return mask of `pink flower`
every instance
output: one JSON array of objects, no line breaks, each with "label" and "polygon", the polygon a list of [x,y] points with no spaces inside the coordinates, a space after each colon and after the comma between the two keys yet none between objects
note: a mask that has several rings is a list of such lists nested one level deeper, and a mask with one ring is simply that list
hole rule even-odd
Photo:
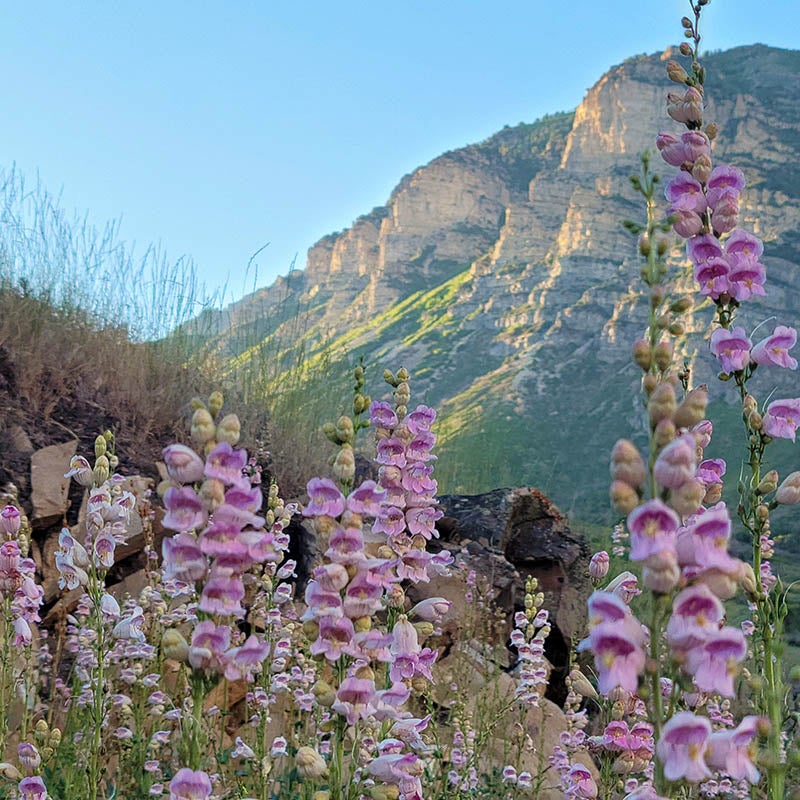
[{"label": "pink flower", "polygon": [[711,258],[718,258],[723,256],[723,251],[717,238],[710,234],[704,234],[692,238],[687,241],[687,255],[695,265],[706,263]]},{"label": "pink flower", "polygon": [[183,532],[202,528],[206,524],[207,518],[207,512],[201,500],[190,486],[180,488],[170,487],[164,495],[164,504],[167,510],[162,522],[163,526],[171,530]]},{"label": "pink flower", "polygon": [[793,370],[797,368],[798,364],[797,360],[789,355],[788,351],[795,346],[797,339],[797,332],[794,328],[783,326],[777,326],[772,335],[758,342],[751,350],[751,360],[757,364],[777,366]]},{"label": "pink flower", "polygon": [[703,95],[696,87],[689,87],[683,96],[670,93],[667,99],[668,102],[667,109],[668,114],[677,122],[682,123],[699,123],[702,121],[703,107]]},{"label": "pink flower", "polygon": [[359,719],[366,720],[374,711],[373,701],[376,693],[376,688],[373,680],[351,676],[342,681],[336,694],[336,701],[332,704],[332,709],[345,717],[349,725],[355,725]]},{"label": "pink flower", "polygon": [[701,215],[707,208],[706,200],[701,184],[685,172],[680,172],[668,182],[665,188],[665,196],[671,204],[672,209],[684,211],[691,211]]},{"label": "pink flower", "polygon": [[791,439],[794,443],[797,429],[800,424],[800,398],[782,399],[772,401],[763,417],[762,431],[773,438]]},{"label": "pink flower", "polygon": [[634,561],[641,561],[660,550],[674,548],[676,533],[681,522],[674,511],[668,507],[660,500],[654,499],[634,509],[627,518],[627,525],[630,532],[630,540],[631,544],[630,559]]},{"label": "pink flower", "polygon": [[22,778],[18,786],[20,800],[47,800],[48,794],[43,780],[38,776]]},{"label": "pink flower", "polygon": [[729,292],[734,299],[741,302],[749,299],[754,295],[765,296],[766,292],[763,287],[766,279],[766,269],[762,264],[755,262],[744,262],[734,265],[728,276]]},{"label": "pink flower", "polygon": [[702,569],[715,567],[729,569],[733,560],[726,551],[731,532],[731,521],[729,512],[724,502],[719,502],[714,506],[689,518],[685,526],[678,531],[676,548],[679,562],[682,567],[692,566]]},{"label": "pink flower", "polygon": [[179,533],[172,537],[164,539],[162,545],[164,575],[191,583],[203,578],[207,572],[208,564],[196,538],[188,533]]},{"label": "pink flower", "polygon": [[707,260],[697,263],[694,268],[694,276],[700,287],[700,294],[710,297],[715,300],[730,289],[729,281],[730,265],[724,257],[711,256]]},{"label": "pink flower", "polygon": [[303,512],[304,516],[324,516],[337,517],[341,515],[345,508],[345,498],[332,480],[325,478],[312,478],[307,485],[309,501]]},{"label": "pink flower", "polygon": [[225,675],[228,680],[234,680],[238,678],[249,676],[260,669],[262,663],[266,660],[270,650],[270,643],[259,639],[256,635],[252,633],[243,644],[228,651]]},{"label": "pink flower", "polygon": [[743,172],[738,168],[727,165],[720,165],[714,168],[707,183],[707,192],[708,204],[713,208],[718,204],[723,196],[729,193],[736,196],[745,187],[745,178]]},{"label": "pink flower", "polygon": [[699,234],[703,226],[703,222],[701,217],[695,210],[681,208],[678,206],[672,205],[667,208],[667,213],[675,218],[673,228],[678,235],[684,238],[690,238]]},{"label": "pink flower", "polygon": [[206,620],[197,624],[193,632],[188,658],[190,665],[194,668],[209,671],[217,671],[222,663],[229,646],[231,630],[228,626],[216,626],[213,621]]},{"label": "pink flower", "polygon": [[633,573],[626,571],[619,575],[608,584],[606,591],[610,592],[622,599],[624,603],[630,603],[632,598],[641,594],[641,590],[638,586],[638,579]]},{"label": "pink flower", "polygon": [[763,242],[753,234],[745,230],[737,229],[730,232],[725,242],[725,254],[730,259],[733,264],[752,263],[757,262],[763,253]]},{"label": "pink flower", "polygon": [[598,795],[598,787],[591,773],[588,768],[581,764],[574,764],[569,770],[566,776],[566,786],[565,795],[569,798],[579,798],[582,800],[594,800]]},{"label": "pink flower", "polygon": [[234,574],[230,575],[219,572],[212,572],[211,576],[203,587],[198,609],[209,614],[217,614],[244,617],[245,611],[241,604],[245,594],[242,578]]},{"label": "pink flower", "polygon": [[722,476],[724,476],[726,471],[726,462],[722,459],[706,459],[700,463],[695,474],[696,478],[703,482],[707,487],[713,485],[722,484]]},{"label": "pink flower", "polygon": [[710,156],[710,144],[706,135],[699,131],[687,131],[682,134],[680,139],[669,133],[660,133],[656,139],[656,144],[663,158],[668,164],[679,167],[687,163],[694,163],[701,155]]},{"label": "pink flower", "polygon": [[694,477],[696,466],[696,440],[692,434],[687,433],[678,437],[664,447],[657,457],[654,467],[654,474],[659,485],[665,488],[677,489]]},{"label": "pink flower", "polygon": [[712,227],[716,233],[725,233],[731,231],[737,226],[739,210],[738,199],[738,193],[728,190],[721,193],[716,203],[712,208],[711,221]]},{"label": "pink flower", "polygon": [[746,779],[752,784],[758,783],[760,776],[758,769],[754,766],[753,761],[756,754],[755,740],[759,718],[754,716],[748,716],[742,719],[737,728],[717,731],[711,734],[707,756],[707,762],[709,766],[737,781]]},{"label": "pink flower", "polygon": [[372,517],[377,517],[381,512],[381,505],[386,495],[386,491],[377,485],[374,481],[369,480],[364,482],[347,496],[347,508],[354,513]]},{"label": "pink flower", "polygon": [[665,632],[665,638],[672,648],[686,650],[699,645],[708,639],[711,633],[717,630],[724,617],[724,606],[705,584],[695,584],[681,591],[673,600],[673,611]]},{"label": "pink flower", "polygon": [[208,800],[212,793],[212,785],[209,777],[204,771],[193,771],[187,768],[182,768],[175,773],[169,784],[170,796],[169,800]]},{"label": "pink flower", "polygon": [[443,512],[439,509],[428,506],[428,507],[409,508],[405,514],[409,535],[421,535],[428,541],[433,537],[438,538],[439,534],[435,527],[435,522],[443,516]]},{"label": "pink flower", "polygon": [[19,532],[21,515],[18,509],[12,505],[6,505],[0,512],[0,532],[4,533],[9,536],[14,537]]},{"label": "pink flower", "polygon": [[410,609],[409,614],[424,620],[438,624],[443,616],[447,614],[452,604],[450,601],[442,597],[429,597],[419,602]]},{"label": "pink flower", "polygon": [[162,452],[167,471],[171,478],[181,484],[197,483],[203,481],[205,464],[203,460],[194,450],[187,446],[179,444],[172,444],[165,448]]},{"label": "pink flower", "polygon": [[689,712],[677,712],[663,727],[661,736],[656,746],[656,753],[662,764],[665,777],[670,781],[685,780],[690,783],[697,783],[712,776],[704,759],[709,743],[711,732],[711,724],[707,718],[697,716]]},{"label": "pink flower", "polygon": [[589,569],[590,576],[593,580],[598,581],[602,580],[608,574],[610,561],[610,557],[606,551],[601,551],[594,554],[590,560]]},{"label": "pink flower", "polygon": [[731,331],[723,328],[718,328],[712,332],[710,346],[712,354],[718,359],[723,370],[728,373],[742,371],[750,363],[750,349],[752,345],[743,327],[734,327]]},{"label": "pink flower", "polygon": [[747,647],[744,635],[740,629],[727,626],[718,631],[709,632],[706,641],[688,650],[684,667],[686,674],[692,677],[697,687],[703,692],[718,693],[726,698],[735,696],[733,681],[737,671],[737,666],[747,654]]},{"label": "pink flower", "polygon": [[313,655],[322,655],[331,662],[335,662],[346,652],[350,652],[355,634],[352,621],[346,617],[322,616],[319,621],[319,634],[317,640],[311,644],[310,650]]},{"label": "pink flower", "polygon": [[644,652],[626,633],[625,628],[611,622],[605,622],[592,627],[588,639],[589,647],[594,655],[595,664],[598,674],[598,691],[605,695],[615,688],[620,687],[634,694],[638,687],[638,676],[643,672],[646,658]]},{"label": "pink flower", "polygon": [[206,477],[216,479],[227,485],[249,486],[249,482],[242,472],[247,463],[247,453],[245,449],[234,450],[228,442],[223,441],[216,445],[206,458],[205,471]]},{"label": "pink flower", "polygon": [[406,449],[402,440],[395,436],[380,439],[377,444],[377,452],[375,460],[378,464],[398,467],[403,468],[406,464]]},{"label": "pink flower", "polygon": [[398,419],[394,411],[389,403],[384,401],[372,401],[370,408],[370,421],[373,426],[392,429],[398,424]]},{"label": "pink flower", "polygon": [[413,436],[429,430],[436,417],[436,412],[433,408],[420,404],[410,413],[405,417],[404,422]]}]

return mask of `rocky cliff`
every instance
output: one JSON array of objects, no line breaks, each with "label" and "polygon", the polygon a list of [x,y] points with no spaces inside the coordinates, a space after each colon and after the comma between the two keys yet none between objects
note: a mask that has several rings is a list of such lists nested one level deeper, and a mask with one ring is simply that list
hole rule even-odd
[{"label": "rocky cliff", "polygon": [[[401,180],[386,204],[359,218],[349,229],[323,238],[309,250],[306,268],[241,301],[214,320],[216,356],[251,367],[267,352],[289,359],[300,342],[306,359],[363,357],[377,368],[406,366],[413,372],[415,396],[439,407],[442,439],[439,474],[451,491],[478,491],[504,484],[537,484],[563,508],[585,515],[605,505],[607,451],[616,439],[642,423],[634,390],[639,376],[629,359],[630,343],[644,328],[635,243],[620,225],[623,218],[642,219],[644,210],[627,182],[643,150],[652,148],[656,131],[677,129],[665,114],[665,55],[631,58],[599,79],[576,111],[503,130],[483,142],[445,154]],[[741,224],[765,238],[768,296],[744,309],[741,320],[750,329],[773,315],[784,324],[798,323],[800,296],[800,53],[755,45],[707,57],[709,112],[720,128],[714,159],[742,167],[748,180]],[[705,340],[712,309],[706,305],[693,311],[682,350],[697,383],[713,378]],[[759,388],[776,379],[781,391],[792,391],[795,373],[761,378]],[[659,171],[667,178],[674,169],[657,160]],[[676,236],[675,268],[683,264]],[[721,401],[727,398],[724,386],[716,390]],[[681,281],[691,291],[689,273]]]}]

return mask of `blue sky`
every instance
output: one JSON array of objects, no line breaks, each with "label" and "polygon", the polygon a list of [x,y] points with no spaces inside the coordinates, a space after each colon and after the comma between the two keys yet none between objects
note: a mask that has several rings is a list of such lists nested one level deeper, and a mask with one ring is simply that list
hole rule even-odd
[{"label": "blue sky", "polygon": [[[294,256],[302,269],[307,248],[324,234],[347,227],[356,216],[384,203],[400,177],[445,151],[482,139],[507,124],[531,121],[549,112],[572,109],[607,68],[637,53],[658,51],[680,40],[680,18],[689,5],[678,0],[641,0],[631,3],[576,0],[570,3],[469,0],[401,0],[393,3],[355,2],[153,0],[67,3],[45,1],[7,3],[0,14],[2,29],[3,122],[0,126],[0,168],[15,163],[24,174],[61,194],[64,207],[87,213],[97,225],[121,216],[121,235],[139,249],[158,241],[172,258],[190,255],[209,290],[227,284],[228,300],[286,273]],[[757,42],[800,49],[800,4],[793,0],[746,0],[715,0],[707,7],[704,44],[713,50]],[[249,256],[269,241],[269,246],[255,259],[259,273],[244,275]]]}]

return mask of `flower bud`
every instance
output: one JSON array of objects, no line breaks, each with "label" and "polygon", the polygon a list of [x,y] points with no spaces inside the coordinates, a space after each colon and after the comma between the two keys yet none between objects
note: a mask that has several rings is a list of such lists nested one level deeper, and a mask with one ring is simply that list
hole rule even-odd
[{"label": "flower bud", "polygon": [[694,178],[701,183],[705,183],[709,180],[713,166],[710,157],[704,153],[699,155],[692,166],[691,173]]},{"label": "flower bud", "polygon": [[681,571],[678,565],[676,554],[674,550],[665,549],[654,554],[645,561],[643,567],[642,582],[645,587],[658,594],[667,594],[678,585],[681,575]]},{"label": "flower bud", "polygon": [[769,494],[777,489],[779,477],[777,470],[771,470],[765,474],[759,483],[756,490],[758,494],[763,495]]},{"label": "flower bud", "polygon": [[393,784],[378,784],[369,788],[367,793],[371,800],[398,800],[400,793],[399,785]]},{"label": "flower bud", "polygon": [[298,749],[295,759],[295,765],[298,772],[303,778],[317,779],[323,777],[327,772],[327,766],[324,759],[314,748],[307,746],[303,746]]},{"label": "flower bud", "polygon": [[98,457],[106,455],[107,449],[107,442],[104,436],[98,435],[95,440],[94,444],[94,448],[95,456]]},{"label": "flower bud", "polygon": [[694,479],[683,484],[677,489],[671,491],[668,504],[682,517],[686,517],[697,512],[702,502],[706,490],[704,484],[698,480]]},{"label": "flower bud", "polygon": [[418,637],[420,641],[432,635],[435,629],[433,624],[430,622],[422,620],[424,621],[418,621],[413,623],[414,627],[417,631]]},{"label": "flower bud", "polygon": [[334,688],[329,685],[326,681],[320,679],[316,681],[312,688],[312,693],[321,707],[331,707],[336,700],[336,692]]},{"label": "flower bud", "polygon": [[371,630],[372,626],[372,622],[371,617],[367,616],[363,616],[358,618],[353,621],[354,629],[356,633],[363,633]]},{"label": "flower bud", "polygon": [[226,442],[234,447],[239,442],[241,433],[241,426],[239,418],[236,414],[229,414],[224,417],[217,426],[216,433],[216,438],[218,442]]},{"label": "flower bud", "polygon": [[714,505],[719,502],[722,496],[722,484],[711,484],[707,489],[702,501],[703,505],[709,506]]},{"label": "flower bud", "polygon": [[355,433],[352,419],[349,416],[341,415],[337,421],[335,430],[338,438],[341,443],[352,443],[355,438]]},{"label": "flower bud", "polygon": [[598,694],[594,687],[579,668],[574,667],[569,674],[570,685],[572,690],[578,695],[592,699],[597,699]]},{"label": "flower bud", "polygon": [[705,127],[705,132],[711,142],[715,139],[718,132],[718,125],[712,122]]},{"label": "flower bud", "polygon": [[610,498],[613,505],[621,514],[627,515],[639,504],[639,497],[636,491],[630,485],[623,481],[612,481],[610,488]]},{"label": "flower bud", "polygon": [[708,401],[707,385],[702,385],[689,391],[680,405],[677,410],[674,419],[675,425],[679,428],[691,428],[696,425],[704,419]]},{"label": "flower bud", "polygon": [[590,560],[589,569],[590,577],[595,581],[600,581],[608,574],[610,562],[609,554],[605,551],[601,551],[594,554]]},{"label": "flower bud", "polygon": [[686,42],[682,42],[679,47],[680,53],[685,56],[691,56],[693,52],[691,46]]},{"label": "flower bud", "polygon": [[653,373],[648,373],[643,376],[642,383],[642,387],[645,393],[648,397],[652,394],[656,387],[658,383],[658,379]]},{"label": "flower bud", "polygon": [[110,473],[110,467],[108,459],[105,455],[103,455],[96,458],[93,474],[93,480],[95,485],[100,486],[108,480]]},{"label": "flower bud", "polygon": [[198,493],[206,508],[212,512],[217,508],[224,503],[225,489],[224,484],[219,479],[208,479],[203,482]]},{"label": "flower bud", "polygon": [[649,236],[646,234],[642,234],[639,239],[638,244],[639,253],[645,258],[649,257],[651,250],[651,245]]},{"label": "flower bud", "polygon": [[402,383],[403,382],[407,383],[410,379],[410,373],[405,367],[401,367],[398,371],[396,376],[398,381]]},{"label": "flower bud", "polygon": [[673,60],[667,62],[666,67],[667,75],[670,80],[676,83],[687,83],[688,79],[688,75],[685,69],[677,62]]},{"label": "flower bud", "polygon": [[666,340],[662,340],[656,346],[653,355],[654,361],[658,369],[663,372],[667,370],[672,362],[674,349],[672,343]]},{"label": "flower bud", "polygon": [[394,396],[397,404],[405,406],[410,402],[410,388],[407,382],[403,381],[397,387],[394,393]]},{"label": "flower bud", "polygon": [[648,403],[648,410],[651,428],[655,428],[658,423],[664,419],[672,419],[677,408],[676,396],[674,388],[668,383],[662,382],[656,386],[652,394]]},{"label": "flower bud", "polygon": [[636,365],[645,371],[649,370],[651,362],[651,356],[649,344],[643,339],[639,339],[634,342],[633,349],[633,359]]},{"label": "flower bud", "polygon": [[392,372],[386,368],[383,373],[383,377],[385,382],[394,387],[396,387],[399,382]]},{"label": "flower bud", "polygon": [[667,329],[670,334],[677,337],[681,336],[685,333],[686,329],[685,324],[681,321],[678,320],[671,322]]},{"label": "flower bud", "polygon": [[213,440],[215,435],[215,427],[213,419],[208,410],[204,408],[198,408],[194,413],[192,418],[190,431],[192,439],[199,445],[204,445]]},{"label": "flower bud", "polygon": [[755,575],[752,565],[746,562],[742,562],[742,566],[740,570],[739,583],[742,588],[748,595],[755,596],[758,592],[759,587]]},{"label": "flower bud", "polygon": [[746,394],[743,401],[743,414],[747,416],[756,411],[758,406],[757,401],[751,394]]},{"label": "flower bud", "polygon": [[354,397],[353,406],[354,413],[358,415],[368,410],[371,401],[370,397],[359,392],[357,392]]},{"label": "flower bud", "polygon": [[355,477],[355,458],[353,450],[350,445],[343,445],[337,454],[332,467],[332,471],[335,477],[342,483],[351,483]]},{"label": "flower bud", "polygon": [[670,303],[670,311],[676,314],[682,314],[689,310],[693,307],[693,299],[689,296],[684,296]]},{"label": "flower bud", "polygon": [[774,499],[777,503],[785,505],[792,505],[800,503],[800,471],[796,471],[789,474],[783,481],[777,491]]},{"label": "flower bud", "polygon": [[209,395],[208,402],[208,409],[212,417],[215,418],[221,410],[224,402],[222,393],[216,389]]},{"label": "flower bud", "polygon": [[161,643],[162,654],[167,658],[183,663],[188,663],[189,646],[184,636],[177,629],[167,629],[162,636]]},{"label": "flower bud", "polygon": [[645,468],[643,460],[636,446],[628,440],[619,439],[614,446],[611,457],[611,474],[612,480],[624,481],[634,488],[640,487],[645,482]]},{"label": "flower bud", "polygon": [[759,431],[762,429],[763,424],[763,420],[762,416],[759,412],[755,411],[749,414],[747,418],[749,426],[754,430]]}]

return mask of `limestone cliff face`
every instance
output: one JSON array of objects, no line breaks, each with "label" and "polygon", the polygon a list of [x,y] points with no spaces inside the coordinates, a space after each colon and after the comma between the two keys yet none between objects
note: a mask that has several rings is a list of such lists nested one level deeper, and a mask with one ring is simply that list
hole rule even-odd
[{"label": "limestone cliff face", "polygon": [[[629,358],[630,343],[644,328],[635,243],[620,225],[623,218],[643,219],[644,209],[627,182],[659,130],[678,130],[665,113],[665,55],[632,58],[602,76],[573,114],[562,114],[501,131],[483,142],[445,154],[401,180],[385,205],[360,218],[347,230],[324,238],[310,249],[305,270],[239,303],[221,324],[229,343],[247,309],[260,308],[266,336],[287,338],[289,319],[280,309],[288,304],[304,317],[303,340],[307,352],[362,354],[382,367],[407,366],[416,375],[415,390],[441,409],[441,433],[462,456],[469,441],[486,457],[486,436],[508,470],[499,475],[497,464],[486,468],[496,482],[536,482],[568,509],[586,492],[569,477],[576,452],[581,455],[581,479],[591,493],[604,485],[607,448],[641,418],[631,391],[639,377]],[[736,163],[748,177],[740,224],[765,239],[769,295],[744,309],[741,322],[751,329],[772,315],[785,324],[798,323],[800,308],[800,53],[754,45],[707,57],[708,117],[720,125],[715,163]],[[714,378],[705,341],[711,310],[698,308],[687,317],[690,333],[680,347],[698,382]],[[489,479],[477,487],[460,480],[454,470],[449,487],[461,490],[493,488]],[[773,375],[781,390],[792,391],[792,375]],[[685,270],[678,286],[692,293],[692,278]],[[667,179],[675,170],[655,159],[657,170]],[[675,268],[682,263],[676,237]]]}]

